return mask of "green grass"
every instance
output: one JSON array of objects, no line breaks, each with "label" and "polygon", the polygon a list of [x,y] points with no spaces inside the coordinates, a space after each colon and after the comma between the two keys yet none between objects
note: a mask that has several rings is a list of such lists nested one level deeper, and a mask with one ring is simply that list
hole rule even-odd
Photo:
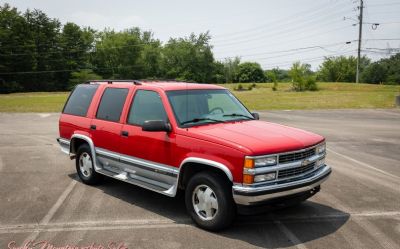
[{"label": "green grass", "polygon": [[69,93],[63,92],[33,92],[31,93],[2,94],[0,94],[0,112],[61,112]]},{"label": "green grass", "polygon": [[[395,96],[400,94],[400,86],[386,85],[359,84],[349,83],[318,83],[319,91],[295,92],[291,90],[291,83],[279,83],[278,87],[278,91],[272,91],[273,83],[258,83],[256,88],[250,91],[236,91],[232,90],[239,84],[227,84],[223,86],[229,88],[250,110],[284,110],[288,109],[292,110],[297,109],[331,109],[354,108],[391,108],[395,107]],[[245,89],[251,84],[242,84]]]},{"label": "green grass", "polygon": [[[272,91],[272,83],[258,83],[256,88],[250,91],[236,91],[232,90],[239,84],[227,84],[221,85],[230,89],[249,109],[254,110],[319,109],[363,108],[394,108],[395,96],[400,94],[400,86],[342,83],[319,83],[318,85],[320,90],[315,92],[292,92],[290,83],[279,83],[278,87],[278,91]],[[68,96],[68,93],[62,92],[49,93],[44,92],[32,93],[0,94],[0,112],[60,112]],[[245,89],[251,84],[242,84]]]}]

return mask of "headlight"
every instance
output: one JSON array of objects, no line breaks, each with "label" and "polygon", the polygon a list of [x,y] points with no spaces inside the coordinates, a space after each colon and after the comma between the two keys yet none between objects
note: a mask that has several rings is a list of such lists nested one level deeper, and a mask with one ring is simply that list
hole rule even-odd
[{"label": "headlight", "polygon": [[324,142],[323,144],[322,144],[318,146],[317,146],[316,150],[317,154],[321,154],[325,153],[326,147]]},{"label": "headlight", "polygon": [[276,165],[277,163],[277,157],[275,156],[271,156],[269,157],[256,158],[254,161],[254,163],[255,167],[259,167],[268,166]]}]

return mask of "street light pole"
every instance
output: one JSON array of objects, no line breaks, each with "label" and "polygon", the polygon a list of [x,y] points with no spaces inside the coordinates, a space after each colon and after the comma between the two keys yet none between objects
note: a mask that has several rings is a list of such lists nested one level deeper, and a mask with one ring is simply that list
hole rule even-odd
[{"label": "street light pole", "polygon": [[362,31],[363,17],[363,0],[360,0],[360,4],[359,9],[360,9],[359,20],[359,30],[358,47],[357,65],[356,72],[356,83],[359,83],[360,63],[361,51]]}]

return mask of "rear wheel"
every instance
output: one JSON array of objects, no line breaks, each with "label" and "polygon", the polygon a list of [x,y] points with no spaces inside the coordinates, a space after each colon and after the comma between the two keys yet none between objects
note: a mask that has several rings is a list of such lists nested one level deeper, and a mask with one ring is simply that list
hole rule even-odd
[{"label": "rear wheel", "polygon": [[201,172],[194,175],[189,181],[185,193],[185,201],[187,209],[192,219],[199,227],[213,231],[220,230],[229,226],[234,220],[236,212],[236,206],[233,200],[232,195],[231,186],[227,180],[216,173],[210,172]]},{"label": "rear wheel", "polygon": [[78,148],[76,160],[76,168],[79,178],[86,184],[93,185],[99,183],[102,179],[102,175],[98,174],[94,169],[93,159],[92,154],[90,148],[87,144],[83,144]]}]

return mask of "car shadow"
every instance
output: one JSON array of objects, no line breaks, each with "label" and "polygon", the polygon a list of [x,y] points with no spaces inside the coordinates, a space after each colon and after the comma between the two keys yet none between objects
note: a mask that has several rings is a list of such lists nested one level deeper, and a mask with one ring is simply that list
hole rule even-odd
[{"label": "car shadow", "polygon": [[[218,236],[236,240],[240,240],[251,245],[267,248],[286,247],[292,246],[321,238],[334,233],[348,221],[351,215],[339,210],[316,202],[311,199],[299,205],[282,209],[272,210],[264,214],[254,215],[239,215],[231,227],[227,229],[213,234],[214,236]],[[94,186],[109,195],[128,203],[165,217],[173,221],[178,224],[187,224],[196,227],[186,212],[183,192],[179,192],[177,196],[172,198],[117,180],[107,177],[101,185]],[[69,177],[75,180],[79,181],[76,174],[70,174]]]}]

